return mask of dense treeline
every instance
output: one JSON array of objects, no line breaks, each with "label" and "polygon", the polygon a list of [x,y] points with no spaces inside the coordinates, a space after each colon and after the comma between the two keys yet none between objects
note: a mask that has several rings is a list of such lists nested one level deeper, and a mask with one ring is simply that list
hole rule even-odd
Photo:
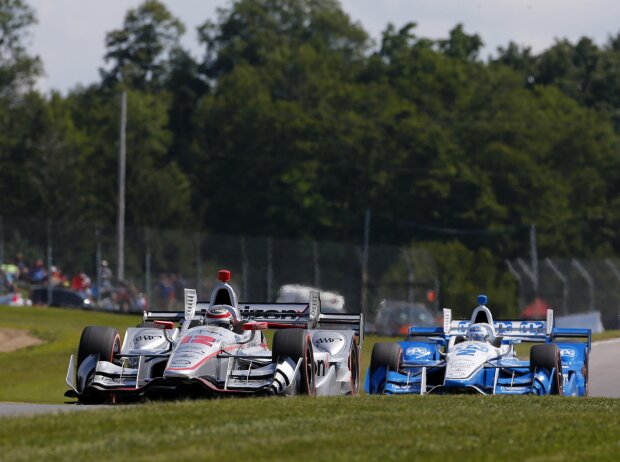
[{"label": "dense treeline", "polygon": [[414,22],[399,29],[388,25],[378,45],[341,8],[337,0],[237,0],[198,29],[203,56],[197,60],[179,45],[186,27],[157,0],[149,0],[128,13],[120,28],[108,33],[100,82],[67,93],[43,95],[32,89],[42,69],[39,59],[28,54],[23,42],[36,17],[24,0],[0,0],[0,213],[113,223],[115,219],[119,91],[129,91],[127,219],[131,225],[196,228],[222,233],[253,234],[360,242],[366,209],[372,210],[372,241],[388,244],[423,243],[437,252],[448,301],[461,301],[474,286],[497,292],[504,303],[514,300],[512,282],[502,269],[503,258],[526,254],[529,224],[537,224],[541,255],[606,255],[619,250],[620,200],[620,33],[601,47],[585,37],[575,44],[562,39],[539,55],[511,43],[485,61],[480,56],[483,41],[457,25],[445,40],[431,40],[417,36]]}]

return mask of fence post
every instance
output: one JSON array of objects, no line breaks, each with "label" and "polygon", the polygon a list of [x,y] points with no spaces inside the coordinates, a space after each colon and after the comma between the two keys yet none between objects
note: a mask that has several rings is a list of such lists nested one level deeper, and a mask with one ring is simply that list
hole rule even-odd
[{"label": "fence post", "polygon": [[533,277],[534,289],[535,295],[538,295],[539,283],[538,257],[537,250],[537,238],[536,227],[533,223],[530,228],[530,248],[531,266]]},{"label": "fence post", "polygon": [[529,278],[532,283],[533,290],[535,298],[538,294],[538,275],[534,271],[534,270],[529,267],[522,258],[517,258],[517,262],[523,271],[525,275]]},{"label": "fence post", "polygon": [[198,291],[200,290],[200,286],[202,275],[201,276],[202,270],[201,263],[202,265],[201,256],[201,247],[200,232],[196,232],[194,237],[195,241],[196,255],[196,290]]},{"label": "fence post", "polygon": [[267,295],[266,300],[270,303],[272,299],[273,283],[273,241],[270,236],[267,240]]},{"label": "fence post", "polygon": [[248,266],[246,248],[246,242],[245,237],[241,237],[240,241],[242,262],[242,300],[245,301],[247,300],[247,295],[248,273]]},{"label": "fence post", "polygon": [[401,248],[401,253],[405,262],[407,273],[408,288],[407,289],[407,301],[410,303],[414,303],[414,272],[412,267],[411,262],[410,256],[407,248]]},{"label": "fence post", "polygon": [[150,238],[150,229],[146,226],[145,228],[145,290],[147,299],[147,303],[151,306],[152,302],[152,298],[151,297],[152,293],[151,284],[151,261]]},{"label": "fence post", "polygon": [[51,276],[52,272],[51,269],[53,265],[53,254],[52,231],[52,223],[49,218],[47,221],[47,268],[48,266],[47,275],[47,299],[48,305],[51,305],[52,299],[52,291]]},{"label": "fence post", "polygon": [[549,258],[545,258],[545,262],[547,265],[561,282],[562,282],[563,286],[563,312],[566,316],[569,313],[568,308],[568,301],[569,293],[568,280],[559,270]]},{"label": "fence post", "polygon": [[370,209],[367,209],[365,214],[364,229],[364,235],[362,259],[361,277],[362,281],[361,306],[361,312],[364,316],[366,318],[368,314],[368,279],[369,243],[369,238],[371,214]]},{"label": "fence post", "polygon": [[97,295],[97,305],[100,305],[101,297],[101,264],[102,260],[101,241],[101,231],[98,227],[95,231],[96,245],[96,273]]},{"label": "fence post", "polygon": [[572,264],[586,281],[588,285],[589,289],[589,296],[590,300],[589,305],[589,310],[594,312],[595,308],[595,300],[594,283],[593,279],[589,273],[583,265],[576,259],[572,259],[571,262]]},{"label": "fence post", "polygon": [[[609,258],[608,258],[604,260],[606,264],[614,275],[619,283],[620,283],[620,270],[619,270],[617,265]],[[620,323],[620,305],[618,305],[618,313],[616,321],[616,327],[619,327]]]},{"label": "fence post", "polygon": [[320,269],[319,262],[318,243],[314,240],[312,244],[313,254],[314,277],[314,285],[316,288],[320,288]]},{"label": "fence post", "polygon": [[524,286],[522,277],[516,270],[510,261],[506,258],[505,263],[509,272],[517,282],[519,295],[518,297],[519,303],[519,307],[523,310],[525,303]]},{"label": "fence post", "polygon": [[4,217],[0,216],[0,265],[1,265],[5,263],[4,247],[4,233],[3,218]]}]

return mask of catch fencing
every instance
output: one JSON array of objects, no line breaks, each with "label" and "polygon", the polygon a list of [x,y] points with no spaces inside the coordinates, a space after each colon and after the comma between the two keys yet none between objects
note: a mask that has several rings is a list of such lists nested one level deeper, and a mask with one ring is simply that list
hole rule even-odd
[{"label": "catch fencing", "polygon": [[517,281],[519,288],[520,305],[526,310],[535,311],[536,301],[541,307],[547,304],[555,310],[556,315],[565,316],[585,313],[600,312],[604,329],[620,329],[620,260],[614,258],[598,259],[587,259],[547,258],[536,262],[538,267],[521,259],[508,261],[507,266]]},{"label": "catch fencing", "polygon": [[[231,270],[233,277],[231,282],[241,301],[276,301],[281,287],[287,284],[296,284],[338,293],[344,297],[346,311],[362,312],[372,317],[382,299],[392,299],[425,304],[436,311],[439,288],[436,266],[431,254],[426,250],[388,246],[363,246],[346,243],[281,239],[263,237],[215,235],[192,231],[127,227],[125,231],[124,282],[127,291],[143,293],[152,308],[179,309],[183,287],[195,287],[201,299],[208,298],[218,270],[224,268]],[[106,267],[115,274],[117,265],[116,231],[115,227],[71,222],[57,222],[5,217],[0,219],[0,264],[9,269],[17,262],[17,254],[23,254],[23,263],[31,266],[41,259],[50,274],[53,266],[67,276],[68,282],[78,271],[88,274],[93,282],[95,305],[119,311],[113,300],[106,305],[97,289],[104,285]],[[428,292],[434,294],[429,303]],[[139,311],[132,305],[129,310]]]}]

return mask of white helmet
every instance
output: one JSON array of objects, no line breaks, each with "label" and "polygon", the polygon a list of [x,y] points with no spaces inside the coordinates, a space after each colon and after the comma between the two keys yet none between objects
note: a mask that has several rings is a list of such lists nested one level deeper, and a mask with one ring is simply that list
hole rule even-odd
[{"label": "white helmet", "polygon": [[476,323],[470,325],[466,335],[467,339],[471,341],[478,341],[488,343],[494,341],[494,336],[492,327],[486,323]]},{"label": "white helmet", "polygon": [[206,318],[205,323],[209,325],[213,325],[229,329],[233,328],[237,321],[236,316],[234,316],[235,310],[232,306],[228,305],[214,305],[207,310]]}]

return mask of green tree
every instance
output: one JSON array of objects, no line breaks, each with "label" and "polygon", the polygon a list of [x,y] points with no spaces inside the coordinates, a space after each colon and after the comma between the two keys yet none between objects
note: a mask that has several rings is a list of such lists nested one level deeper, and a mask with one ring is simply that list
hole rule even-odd
[{"label": "green tree", "polygon": [[169,71],[167,61],[171,52],[179,47],[179,40],[185,29],[184,25],[175,17],[171,14],[164,4],[157,0],[147,0],[137,8],[130,10],[125,17],[123,28],[109,32],[106,37],[106,53],[104,57],[106,62],[111,62],[112,66],[109,70],[102,69],[101,72],[105,85],[112,87],[119,82],[124,82],[131,87],[143,90],[160,88],[163,80]]},{"label": "green tree", "polygon": [[0,97],[14,98],[16,94],[22,93],[32,88],[35,80],[41,73],[41,66],[39,58],[28,54],[24,43],[28,36],[30,28],[37,22],[33,10],[22,0],[0,0]]}]

